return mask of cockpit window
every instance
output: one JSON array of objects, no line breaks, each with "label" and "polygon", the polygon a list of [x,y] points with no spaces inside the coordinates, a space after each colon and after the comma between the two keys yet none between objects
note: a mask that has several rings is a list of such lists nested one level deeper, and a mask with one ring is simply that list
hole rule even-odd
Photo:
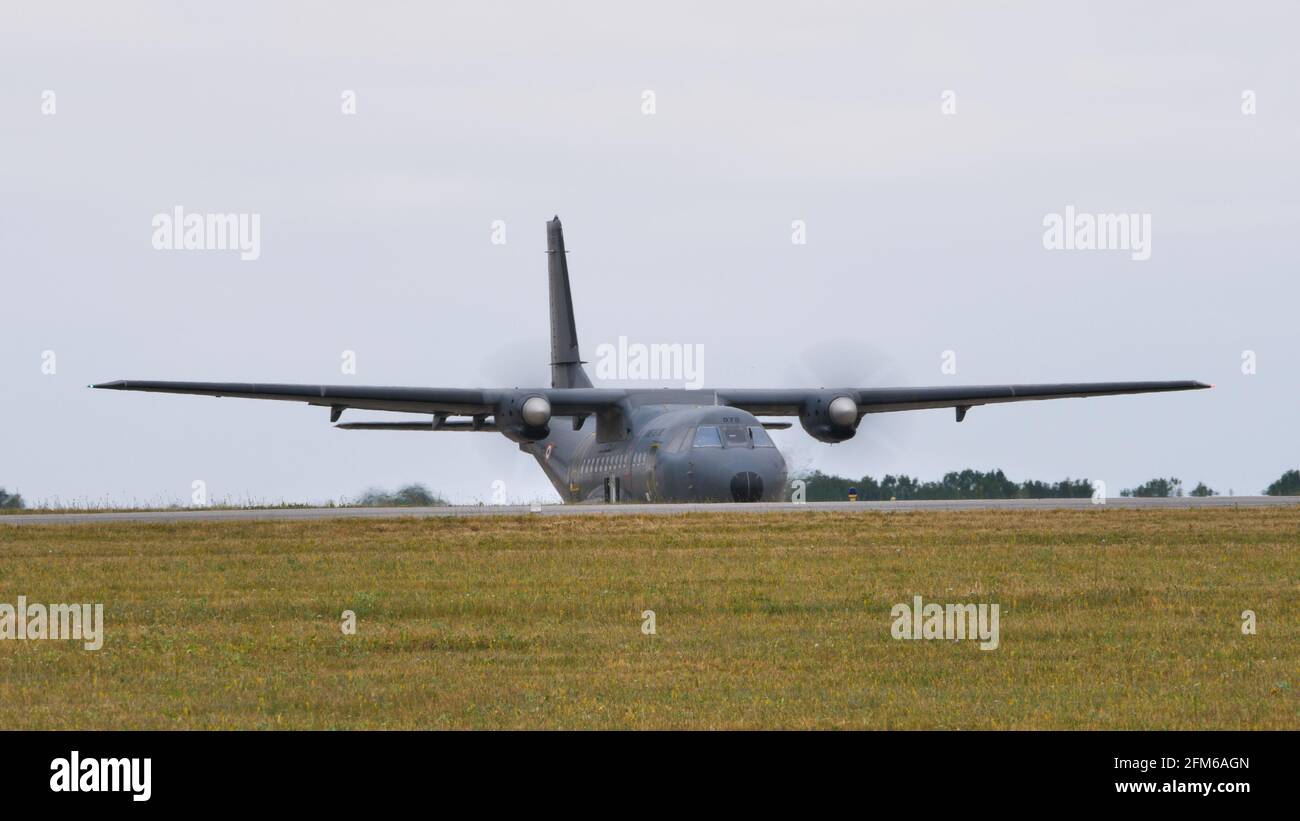
[{"label": "cockpit window", "polygon": [[749,426],[749,432],[754,447],[775,447],[773,442],[762,426]]},{"label": "cockpit window", "polygon": [[693,446],[697,448],[722,448],[722,443],[717,426],[700,426],[696,431]]},{"label": "cockpit window", "polygon": [[728,425],[722,427],[722,432],[726,448],[742,447],[746,448],[751,447],[750,437],[745,427],[737,425]]}]

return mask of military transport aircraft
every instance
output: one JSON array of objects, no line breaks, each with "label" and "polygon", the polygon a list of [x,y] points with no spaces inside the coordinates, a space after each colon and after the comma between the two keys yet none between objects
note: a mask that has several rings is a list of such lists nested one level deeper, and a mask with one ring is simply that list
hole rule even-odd
[{"label": "military transport aircraft", "polygon": [[1211,386],[1194,381],[1157,381],[934,387],[855,387],[799,389],[633,389],[592,387],[580,357],[561,223],[557,217],[547,223],[551,342],[551,387],[478,389],[143,381],[117,381],[91,386],[95,388],[303,402],[330,408],[331,423],[349,409],[431,414],[430,420],[337,424],[347,430],[430,431],[495,431],[504,434],[538,462],[565,502],[625,502],[774,501],[784,496],[787,476],[785,461],[765,430],[790,428],[790,422],[760,421],[759,416],[797,417],[804,430],[823,443],[839,443],[853,437],[865,414],[952,407],[959,423],[973,406],[997,403],[1200,389]]}]

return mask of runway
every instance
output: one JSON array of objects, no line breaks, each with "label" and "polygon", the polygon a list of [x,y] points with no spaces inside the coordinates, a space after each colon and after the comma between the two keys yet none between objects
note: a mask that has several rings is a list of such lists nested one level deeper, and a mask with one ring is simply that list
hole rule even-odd
[{"label": "runway", "polygon": [[403,517],[504,516],[680,515],[691,513],[748,514],[786,512],[808,512],[871,513],[979,510],[1059,510],[1245,508],[1300,506],[1299,496],[1218,496],[1214,497],[1140,498],[1112,498],[1096,504],[1090,499],[944,500],[933,501],[766,503],[543,505],[468,505],[439,507],[371,508],[184,509],[140,512],[0,514],[0,525],[73,525],[129,522],[142,523],[284,521],[399,518]]}]

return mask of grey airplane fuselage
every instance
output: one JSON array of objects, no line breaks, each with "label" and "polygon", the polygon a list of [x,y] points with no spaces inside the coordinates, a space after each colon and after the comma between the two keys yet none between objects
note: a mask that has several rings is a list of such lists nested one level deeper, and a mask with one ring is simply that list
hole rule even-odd
[{"label": "grey airplane fuselage", "polygon": [[520,449],[533,455],[565,502],[732,502],[777,501],[784,497],[787,474],[785,461],[753,414],[730,406],[681,404],[678,395],[670,402],[657,402],[642,394],[631,412],[631,434],[621,441],[597,442],[595,418],[586,417],[577,431],[565,420],[554,419],[547,438],[520,444]]}]

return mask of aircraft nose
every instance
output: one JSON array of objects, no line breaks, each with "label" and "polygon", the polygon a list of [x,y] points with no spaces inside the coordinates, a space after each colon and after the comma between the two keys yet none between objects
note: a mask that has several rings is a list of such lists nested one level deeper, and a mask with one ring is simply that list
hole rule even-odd
[{"label": "aircraft nose", "polygon": [[744,471],[735,474],[731,479],[730,488],[733,500],[737,502],[756,502],[762,499],[764,487],[763,479],[759,474],[751,471]]}]

